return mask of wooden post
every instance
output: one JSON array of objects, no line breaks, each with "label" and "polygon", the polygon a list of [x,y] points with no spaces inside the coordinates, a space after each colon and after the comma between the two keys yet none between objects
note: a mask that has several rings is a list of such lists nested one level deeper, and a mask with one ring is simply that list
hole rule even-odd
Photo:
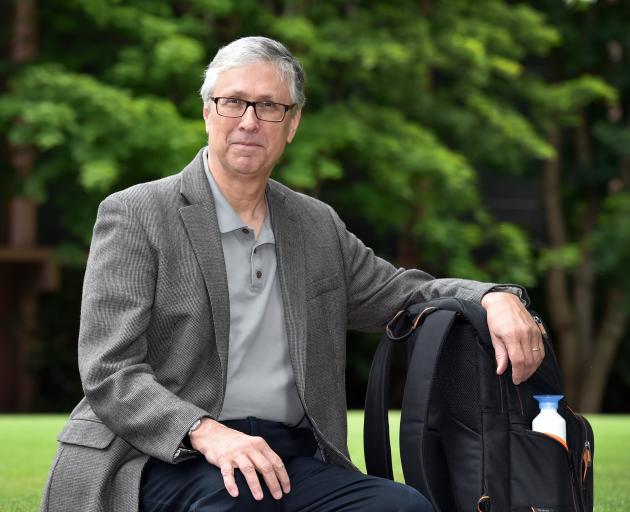
[{"label": "wooden post", "polygon": [[[0,241],[0,259],[0,411],[27,411],[31,408],[33,393],[33,382],[29,370],[29,362],[32,338],[36,326],[38,296],[43,292],[52,291],[58,287],[59,270],[53,259],[52,251],[37,246],[37,205],[32,199],[17,195],[9,199],[7,211],[6,241]],[[37,0],[16,0],[14,4],[14,17],[10,56],[12,63],[21,64],[33,61],[37,53]],[[28,145],[16,145],[8,143],[9,160],[18,183],[24,183],[31,175],[35,167],[36,154],[35,147]],[[19,118],[14,122],[21,122]]]}]

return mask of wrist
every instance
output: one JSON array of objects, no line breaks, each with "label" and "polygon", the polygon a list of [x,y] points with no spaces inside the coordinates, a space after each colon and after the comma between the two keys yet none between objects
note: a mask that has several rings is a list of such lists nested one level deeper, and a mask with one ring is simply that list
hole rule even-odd
[{"label": "wrist", "polygon": [[192,445],[191,437],[194,432],[198,430],[202,423],[203,418],[199,418],[192,424],[187,433],[180,444],[180,448],[185,448],[190,450],[194,449]]},{"label": "wrist", "polygon": [[513,294],[509,292],[499,291],[490,291],[482,296],[481,303],[482,307],[486,308],[493,302],[500,300],[504,300],[508,296],[513,297],[520,302],[519,298]]},{"label": "wrist", "polygon": [[519,299],[522,304],[526,307],[528,307],[530,302],[526,289],[519,285],[513,284],[499,284],[501,285],[496,285],[489,289],[486,293],[503,292],[513,295]]},{"label": "wrist", "polygon": [[221,424],[209,417],[202,417],[193,424],[190,429],[187,436],[188,441],[192,448],[200,452],[200,443],[202,439],[207,438],[209,434],[214,430],[214,425],[219,425]]}]

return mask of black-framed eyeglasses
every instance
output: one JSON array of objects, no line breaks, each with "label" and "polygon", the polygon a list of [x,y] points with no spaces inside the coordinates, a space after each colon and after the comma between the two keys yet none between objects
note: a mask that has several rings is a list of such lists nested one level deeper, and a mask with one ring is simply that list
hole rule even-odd
[{"label": "black-framed eyeglasses", "polygon": [[275,122],[283,122],[287,111],[293,108],[296,104],[288,105],[267,100],[257,101],[248,101],[243,99],[231,97],[209,97],[215,103],[217,112],[220,116],[232,118],[239,118],[243,116],[248,108],[252,105],[256,116],[260,121]]}]

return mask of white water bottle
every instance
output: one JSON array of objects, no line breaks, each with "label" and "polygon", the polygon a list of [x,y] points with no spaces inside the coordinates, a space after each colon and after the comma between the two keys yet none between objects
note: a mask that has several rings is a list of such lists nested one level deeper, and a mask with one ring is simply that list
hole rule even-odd
[{"label": "white water bottle", "polygon": [[559,441],[566,447],[566,423],[564,419],[557,411],[558,407],[558,403],[563,397],[563,395],[537,395],[533,397],[539,402],[540,412],[534,419],[532,425],[532,430],[543,433],[552,437]]}]

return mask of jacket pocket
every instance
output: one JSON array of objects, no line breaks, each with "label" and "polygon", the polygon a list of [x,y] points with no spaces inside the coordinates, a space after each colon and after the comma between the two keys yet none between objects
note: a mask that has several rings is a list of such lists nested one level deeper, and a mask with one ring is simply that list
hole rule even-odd
[{"label": "jacket pocket", "polygon": [[510,455],[511,459],[510,470],[510,478],[511,511],[532,510],[547,510],[555,512],[579,512],[580,508],[577,502],[574,475],[571,469],[570,455],[566,447],[558,441],[544,434],[524,429],[517,429],[510,432]]},{"label": "jacket pocket", "polygon": [[57,438],[59,442],[99,449],[104,449],[108,447],[116,436],[106,425],[99,421],[95,421],[79,419],[70,419]]}]

